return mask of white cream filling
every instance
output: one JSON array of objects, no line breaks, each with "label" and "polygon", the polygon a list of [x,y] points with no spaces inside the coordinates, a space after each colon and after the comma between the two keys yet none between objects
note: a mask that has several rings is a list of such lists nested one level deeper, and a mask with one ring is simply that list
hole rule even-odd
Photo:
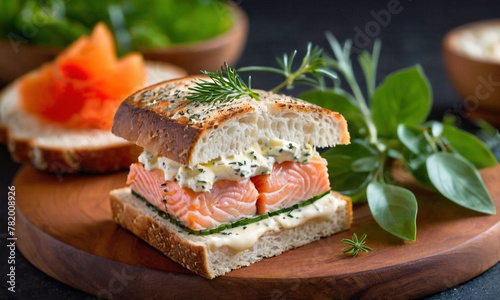
[{"label": "white cream filling", "polygon": [[337,211],[339,200],[331,194],[328,194],[311,204],[291,211],[246,225],[224,230],[220,233],[208,235],[203,237],[211,249],[215,250],[222,247],[227,247],[235,251],[242,251],[251,247],[261,236],[270,231],[277,231],[294,228],[314,219],[321,221],[330,219]]},{"label": "white cream filling", "polygon": [[176,181],[183,187],[186,187],[198,192],[206,191],[210,191],[215,181],[223,179],[237,181],[263,174],[269,174],[272,170],[274,163],[280,163],[286,161],[294,161],[303,163],[307,163],[314,156],[319,156],[313,146],[307,144],[303,145],[287,141],[276,139],[262,140],[252,145],[247,151],[230,157],[214,159],[206,163],[189,166],[182,165],[162,156],[159,156],[145,149],[139,157],[139,162],[143,163],[147,171],[157,168],[163,170],[165,176],[165,180]]}]

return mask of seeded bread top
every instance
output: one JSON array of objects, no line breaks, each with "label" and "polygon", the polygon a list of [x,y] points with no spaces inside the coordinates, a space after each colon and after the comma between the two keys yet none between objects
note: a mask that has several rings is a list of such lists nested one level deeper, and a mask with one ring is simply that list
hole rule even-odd
[{"label": "seeded bread top", "polygon": [[350,139],[345,119],[339,114],[296,98],[259,90],[254,90],[259,94],[260,102],[247,96],[227,101],[216,101],[212,103],[203,103],[186,100],[191,92],[189,88],[194,86],[197,80],[210,80],[202,76],[193,76],[161,82],[143,89],[130,96],[120,105],[115,116],[112,129],[113,133],[149,150],[179,163],[191,166],[220,157],[227,157],[244,151],[261,138],[277,138],[302,144],[309,144],[320,147],[334,146],[338,144],[348,144]]}]

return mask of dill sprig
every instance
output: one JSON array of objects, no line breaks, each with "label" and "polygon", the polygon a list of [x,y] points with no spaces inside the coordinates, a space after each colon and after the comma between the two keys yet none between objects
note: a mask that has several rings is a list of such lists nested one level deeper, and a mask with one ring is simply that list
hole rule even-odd
[{"label": "dill sprig", "polygon": [[369,246],[364,246],[367,235],[363,234],[359,240],[356,234],[356,233],[353,234],[353,238],[352,240],[346,239],[341,239],[341,241],[351,246],[342,250],[342,253],[347,253],[352,252],[352,257],[357,257],[358,253],[361,251],[368,252],[373,250]]},{"label": "dill sprig", "polygon": [[226,62],[220,69],[215,72],[201,71],[206,76],[210,77],[210,80],[202,80],[193,87],[189,88],[191,92],[190,96],[188,96],[188,100],[204,103],[208,103],[218,101],[226,101],[239,98],[243,96],[249,96],[254,99],[259,101],[259,95],[255,92],[251,90],[251,80],[250,76],[248,86],[244,83],[234,68],[231,68]]},{"label": "dill sprig", "polygon": [[297,54],[297,50],[294,50],[289,56],[286,52],[281,59],[277,58],[277,62],[280,68],[258,66],[254,66],[241,68],[237,71],[243,72],[252,71],[259,71],[275,73],[284,76],[285,80],[271,90],[274,92],[278,91],[286,87],[290,89],[293,88],[293,84],[296,83],[310,84],[314,86],[320,85],[321,75],[325,75],[334,80],[338,78],[337,74],[328,69],[323,57],[323,49],[317,46],[313,47],[310,42],[307,46],[307,50],[299,66],[294,69],[293,65]]}]

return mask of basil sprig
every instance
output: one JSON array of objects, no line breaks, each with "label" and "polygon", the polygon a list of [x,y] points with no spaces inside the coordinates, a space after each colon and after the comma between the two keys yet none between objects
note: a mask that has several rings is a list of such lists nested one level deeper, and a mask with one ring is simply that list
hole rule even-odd
[{"label": "basil sprig", "polygon": [[418,126],[410,126],[402,124],[398,126],[398,135],[400,140],[406,147],[405,151],[411,152],[405,155],[405,163],[416,179],[426,186],[435,189],[448,199],[468,209],[488,214],[495,214],[495,207],[489,194],[478,172],[477,168],[484,168],[493,166],[497,164],[497,160],[486,146],[476,137],[447,124],[432,121]]},{"label": "basil sprig", "polygon": [[[412,191],[398,185],[390,171],[394,160],[402,160],[408,171],[427,188],[441,194],[453,202],[466,208],[486,214],[496,214],[495,206],[477,170],[499,164],[487,146],[473,135],[452,126],[435,121],[425,122],[432,107],[432,90],[422,68],[418,65],[403,69],[388,75],[381,83],[377,84],[376,76],[381,45],[379,41],[375,42],[372,52],[363,51],[358,58],[366,84],[366,92],[362,91],[355,76],[351,59],[351,41],[347,40],[342,46],[332,34],[326,34],[332,50],[330,55],[323,50],[314,68],[310,68],[300,76],[310,76],[309,84],[313,85],[313,89],[300,95],[300,98],[340,113],[346,118],[351,136],[351,145],[329,148],[322,155],[328,162],[331,188],[352,197],[354,202],[367,201],[375,221],[386,231],[402,239],[412,241],[416,240],[418,203]],[[265,67],[247,67],[240,71],[270,71]],[[284,71],[288,88],[293,87],[293,79]],[[342,76],[348,88],[343,87],[340,80]],[[333,83],[332,87],[326,86],[329,78]]]}]

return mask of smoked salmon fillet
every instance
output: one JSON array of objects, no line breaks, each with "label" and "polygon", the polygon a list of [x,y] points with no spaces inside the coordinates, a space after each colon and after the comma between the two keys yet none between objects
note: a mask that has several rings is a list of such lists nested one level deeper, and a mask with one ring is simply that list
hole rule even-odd
[{"label": "smoked salmon fillet", "polygon": [[259,175],[252,178],[239,181],[221,180],[217,181],[209,192],[195,192],[189,188],[181,187],[176,181],[165,181],[163,171],[155,168],[148,172],[140,162],[131,165],[127,181],[133,191],[140,195],[150,203],[178,220],[187,227],[194,230],[199,230],[212,228],[244,218],[251,217],[257,214],[266,214],[311,198],[330,190],[326,162],[323,158],[314,158],[308,163],[286,162],[275,164],[271,173],[266,175]]},{"label": "smoked salmon fillet", "polygon": [[131,185],[132,190],[143,197],[149,202],[161,210],[180,221],[184,225],[189,228],[194,230],[198,230],[217,227],[225,223],[229,223],[256,214],[256,204],[258,192],[250,179],[239,181],[220,180],[216,182],[210,192],[195,192],[188,188],[184,188],[174,181],[165,181],[163,171],[156,169],[148,171],[139,162],[131,165],[127,183]]},{"label": "smoked salmon fillet", "polygon": [[320,158],[312,158],[309,162],[305,164],[289,161],[274,165],[271,174],[259,175],[252,178],[252,181],[259,192],[259,197],[257,201],[258,214],[263,214],[277,210],[311,198],[330,190],[326,159]]},{"label": "smoked salmon fillet", "polygon": [[22,77],[19,81],[19,89],[21,97],[21,106],[24,111],[33,115],[42,122],[65,128],[79,130],[93,129],[110,130],[115,112],[122,100],[130,94],[145,86],[147,82],[147,70],[142,56],[138,53],[130,53],[119,59],[116,54],[113,37],[111,32],[104,23],[98,23],[90,36],[82,36],[71,45],[66,48],[55,60],[42,66],[38,72],[32,72]]}]

